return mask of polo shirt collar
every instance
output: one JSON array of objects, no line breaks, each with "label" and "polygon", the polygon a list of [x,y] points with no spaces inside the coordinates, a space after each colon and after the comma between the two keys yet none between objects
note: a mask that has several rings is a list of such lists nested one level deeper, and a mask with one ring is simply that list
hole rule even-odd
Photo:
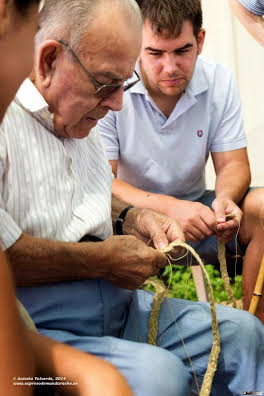
[{"label": "polo shirt collar", "polygon": [[196,96],[208,90],[209,88],[209,82],[204,69],[203,64],[201,61],[200,57],[198,56],[196,63],[195,69],[191,80],[189,84],[186,89],[186,91],[194,96]]},{"label": "polo shirt collar", "polygon": [[[147,89],[146,88],[143,82],[142,76],[139,64],[139,62],[137,62],[135,68],[136,72],[138,73],[140,77],[140,81],[129,89],[130,93],[134,93],[139,94],[148,95]],[[132,82],[132,79],[131,80]]]},{"label": "polo shirt collar", "polygon": [[[194,73],[190,82],[186,89],[188,95],[193,96],[199,95],[199,94],[208,90],[209,88],[209,83],[202,63],[200,59],[200,56],[198,56],[195,68]],[[148,93],[147,90],[144,85],[142,77],[141,80],[130,89],[130,92],[133,93],[147,95],[148,97]],[[139,65],[137,61],[135,68],[141,78],[141,73]]]}]

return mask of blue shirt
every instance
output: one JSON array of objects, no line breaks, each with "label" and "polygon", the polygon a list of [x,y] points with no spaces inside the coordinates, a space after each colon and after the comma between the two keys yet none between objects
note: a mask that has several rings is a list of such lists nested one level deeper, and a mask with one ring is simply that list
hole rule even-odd
[{"label": "blue shirt", "polygon": [[240,3],[247,9],[253,13],[257,15],[264,15],[264,0],[239,0]]},{"label": "blue shirt", "polygon": [[97,125],[102,137],[108,159],[118,160],[118,177],[139,188],[151,192],[171,195],[181,199],[196,200],[205,192],[205,166],[210,152],[221,152],[239,149],[246,147],[246,139],[243,126],[241,104],[238,91],[232,73],[223,66],[199,57],[197,61],[193,77],[191,81],[170,115],[167,119],[153,101],[141,81],[124,94],[124,102],[123,109],[119,112],[110,111]]}]

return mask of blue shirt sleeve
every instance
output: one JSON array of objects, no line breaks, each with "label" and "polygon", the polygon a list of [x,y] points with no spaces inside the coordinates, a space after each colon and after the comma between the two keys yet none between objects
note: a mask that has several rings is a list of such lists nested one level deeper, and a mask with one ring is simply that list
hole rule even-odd
[{"label": "blue shirt sleeve", "polygon": [[238,0],[246,9],[253,13],[257,15],[264,15],[264,0]]},{"label": "blue shirt sleeve", "polygon": [[119,158],[119,139],[117,130],[116,125],[116,116],[114,112],[113,111],[109,111],[103,119],[99,120],[98,125],[97,123],[97,128],[100,134],[105,150],[108,160],[118,160]]}]

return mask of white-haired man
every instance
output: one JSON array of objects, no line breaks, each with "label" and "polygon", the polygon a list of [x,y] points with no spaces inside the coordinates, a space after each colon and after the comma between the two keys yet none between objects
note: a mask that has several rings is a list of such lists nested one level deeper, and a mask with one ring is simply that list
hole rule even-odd
[{"label": "white-haired man", "polygon": [[[157,249],[144,245],[152,238],[155,247],[160,248],[183,235],[176,221],[152,211],[127,207],[115,199],[112,203],[112,215],[117,233],[131,234],[112,237],[111,210],[111,187],[112,175],[94,126],[109,110],[119,110],[121,106],[125,80],[133,75],[133,68],[141,47],[141,16],[134,0],[47,0],[41,13],[34,68],[31,79],[24,82],[9,110],[0,134],[1,192],[1,239],[13,266],[18,286],[18,296],[29,311],[40,332],[53,338],[99,356],[113,363],[124,374],[136,395],[189,395],[195,387],[180,336],[173,325],[176,318],[200,383],[205,372],[211,345],[211,323],[209,307],[205,304],[172,300],[169,306],[165,304],[161,311],[159,348],[146,344],[147,323],[153,295],[134,290],[166,264],[166,256]],[[240,394],[241,387],[260,387],[263,375],[254,368],[263,358],[264,332],[260,322],[248,314],[219,306],[218,310],[222,350],[214,385],[214,395]],[[246,379],[244,363],[241,366],[241,354],[246,355],[252,377]],[[88,240],[96,237],[104,241],[94,243]],[[232,334],[232,354],[230,347]],[[139,79],[135,76],[133,84]]]}]

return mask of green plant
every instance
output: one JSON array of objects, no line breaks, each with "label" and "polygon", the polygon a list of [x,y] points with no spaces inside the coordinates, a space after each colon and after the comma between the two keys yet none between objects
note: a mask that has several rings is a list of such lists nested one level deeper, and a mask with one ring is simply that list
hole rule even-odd
[{"label": "green plant", "polygon": [[[190,267],[179,266],[177,265],[172,265],[172,273],[169,265],[164,269],[162,274],[162,278],[167,287],[169,286],[168,292],[168,296],[170,297],[193,300],[197,300],[197,296],[195,286]],[[224,301],[228,301],[228,296],[225,290],[224,283],[220,273],[213,265],[206,265],[206,270],[209,276],[210,281],[213,289],[215,302],[219,303]],[[235,299],[242,299],[242,276],[238,274],[235,278],[230,280],[231,286],[233,290]],[[147,286],[146,289],[149,290],[153,290],[152,286]]]}]

